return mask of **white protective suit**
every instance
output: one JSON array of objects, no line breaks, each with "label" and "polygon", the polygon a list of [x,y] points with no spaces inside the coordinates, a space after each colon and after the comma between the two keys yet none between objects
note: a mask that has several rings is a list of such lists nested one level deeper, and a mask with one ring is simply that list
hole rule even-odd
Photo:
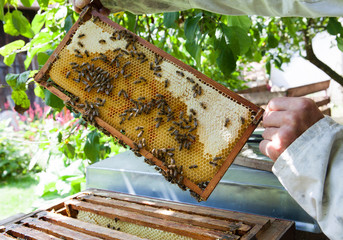
[{"label": "white protective suit", "polygon": [[[343,126],[336,123],[329,117],[325,117],[312,126],[290,145],[277,160],[273,168],[274,173],[293,198],[318,222],[322,230],[331,240],[343,240]],[[179,11],[196,8],[227,15],[243,15],[286,16],[318,17],[323,16],[343,16],[343,0],[171,0],[101,0],[102,4],[113,12],[126,10],[136,14]]]},{"label": "white protective suit", "polygon": [[167,12],[180,11],[194,8],[201,9],[217,13],[228,15],[249,15],[272,16],[300,16],[309,17],[332,16],[343,16],[343,0],[157,0],[101,0],[101,3],[112,12],[129,11],[135,14],[142,14]]}]

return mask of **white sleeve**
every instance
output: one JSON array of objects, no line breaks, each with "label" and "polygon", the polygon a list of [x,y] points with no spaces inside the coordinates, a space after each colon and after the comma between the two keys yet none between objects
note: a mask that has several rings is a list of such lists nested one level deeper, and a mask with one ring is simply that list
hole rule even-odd
[{"label": "white sleeve", "polygon": [[343,0],[171,0],[101,0],[102,4],[113,12],[128,11],[137,14],[142,14],[168,12],[187,10],[193,8],[201,9],[217,13],[228,15],[249,15],[272,16],[298,16],[309,17],[332,16],[343,16]]},{"label": "white sleeve", "polygon": [[329,117],[325,117],[315,124],[305,132],[288,147],[281,155],[274,164],[273,171],[282,184],[303,209],[317,221],[322,230],[330,239],[334,240],[343,239],[343,126],[336,123]]}]

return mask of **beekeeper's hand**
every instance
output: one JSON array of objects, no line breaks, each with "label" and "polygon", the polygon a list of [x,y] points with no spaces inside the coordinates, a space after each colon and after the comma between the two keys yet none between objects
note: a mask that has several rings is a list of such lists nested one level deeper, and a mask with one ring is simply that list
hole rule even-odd
[{"label": "beekeeper's hand", "polygon": [[281,154],[291,143],[316,122],[323,118],[324,116],[318,108],[313,100],[307,98],[285,97],[275,98],[269,102],[263,117],[263,126],[265,129],[263,135],[264,140],[259,144],[260,151],[274,161],[276,161]]},{"label": "beekeeper's hand", "polygon": [[[73,5],[76,12],[80,13],[85,6],[89,4],[90,4],[91,0],[72,0]],[[110,10],[106,8],[101,4],[100,0],[93,0],[91,4],[92,4],[93,7],[97,8],[100,13],[107,16],[110,14]]]}]

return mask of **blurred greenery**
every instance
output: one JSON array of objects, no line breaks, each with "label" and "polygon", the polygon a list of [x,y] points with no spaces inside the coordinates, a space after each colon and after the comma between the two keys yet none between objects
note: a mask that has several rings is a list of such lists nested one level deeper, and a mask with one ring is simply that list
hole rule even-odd
[{"label": "blurred greenery", "polygon": [[35,194],[35,189],[38,182],[34,175],[25,175],[27,176],[15,177],[10,177],[5,180],[0,181],[0,220],[4,219],[12,215],[19,213],[28,213],[34,210],[33,203],[40,197]]}]

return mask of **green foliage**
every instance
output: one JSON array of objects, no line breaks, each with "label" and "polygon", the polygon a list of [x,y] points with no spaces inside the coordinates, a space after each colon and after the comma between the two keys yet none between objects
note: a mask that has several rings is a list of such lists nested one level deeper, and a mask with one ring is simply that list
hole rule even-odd
[{"label": "green foliage", "polygon": [[48,90],[44,90],[44,94],[46,106],[47,105],[51,107],[57,111],[61,111],[64,106],[65,106],[62,100],[55,95],[49,91]]},{"label": "green foliage", "polygon": [[[0,181],[1,181],[10,177],[16,177],[25,175],[29,173],[28,165],[30,164],[32,153],[30,150],[29,144],[26,144],[25,141],[17,142],[14,141],[10,138],[16,135],[16,134],[11,127],[7,127],[11,119],[7,121],[0,122]],[[31,170],[31,172],[37,172],[41,169],[36,165],[34,165]]]}]

